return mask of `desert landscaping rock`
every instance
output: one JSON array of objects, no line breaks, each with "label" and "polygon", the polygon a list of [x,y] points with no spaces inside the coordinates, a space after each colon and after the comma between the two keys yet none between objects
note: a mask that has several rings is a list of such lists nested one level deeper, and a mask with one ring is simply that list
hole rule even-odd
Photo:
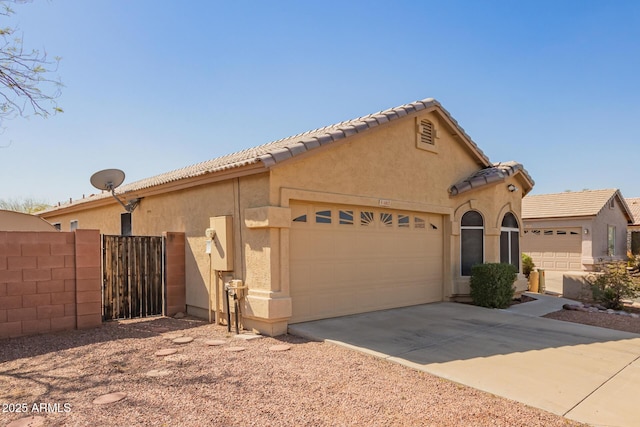
[{"label": "desert landscaping rock", "polygon": [[220,346],[225,344],[227,342],[223,340],[208,340],[204,342],[206,343],[205,344],[209,346]]},{"label": "desert landscaping rock", "polygon": [[22,418],[11,422],[11,423],[7,424],[7,427],[39,427],[44,425],[45,419],[44,417],[36,416],[32,416],[30,417]]},{"label": "desert landscaping rock", "polygon": [[282,344],[280,345],[276,345],[269,347],[269,350],[274,352],[278,352],[287,351],[291,349],[291,347],[290,345]]},{"label": "desert landscaping rock", "polygon": [[160,377],[167,376],[172,374],[172,371],[164,369],[155,369],[147,372],[146,375],[150,377]]},{"label": "desert landscaping rock", "polygon": [[182,333],[170,333],[168,334],[163,334],[163,337],[170,340],[173,340],[177,338],[183,337],[185,335]]},{"label": "desert landscaping rock", "polygon": [[178,351],[178,350],[174,348],[172,349],[162,349],[155,352],[155,355],[158,356],[166,356],[174,354]]},{"label": "desert landscaping rock", "polygon": [[183,312],[180,312],[176,313],[173,317],[176,319],[181,319],[185,317],[185,314]]},{"label": "desert landscaping rock", "polygon": [[250,333],[246,333],[244,334],[239,334],[234,336],[234,338],[249,341],[262,338],[264,337],[261,335]]},{"label": "desert landscaping rock", "polygon": [[245,347],[233,346],[229,347],[227,347],[226,346],[225,351],[230,352],[241,352],[245,350]]},{"label": "desert landscaping rock", "polygon": [[172,340],[172,341],[177,344],[186,344],[191,342],[194,340],[193,337],[179,337]]},{"label": "desert landscaping rock", "polygon": [[103,405],[113,403],[120,401],[126,397],[128,393],[120,392],[113,392],[115,393],[111,393],[100,396],[93,401],[92,403],[96,405]]}]

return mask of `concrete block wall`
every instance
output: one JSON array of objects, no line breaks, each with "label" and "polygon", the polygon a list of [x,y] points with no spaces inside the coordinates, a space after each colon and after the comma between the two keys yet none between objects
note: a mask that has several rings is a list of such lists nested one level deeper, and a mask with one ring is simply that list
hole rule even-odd
[{"label": "concrete block wall", "polygon": [[101,324],[101,268],[100,235],[98,230],[77,230],[73,232],[0,232],[0,339],[68,329],[97,327]]},{"label": "concrete block wall", "polygon": [[172,316],[179,312],[186,313],[186,287],[185,264],[185,249],[186,241],[184,233],[174,232],[166,232],[162,234],[165,239],[165,260],[166,302],[166,308],[165,315]]}]

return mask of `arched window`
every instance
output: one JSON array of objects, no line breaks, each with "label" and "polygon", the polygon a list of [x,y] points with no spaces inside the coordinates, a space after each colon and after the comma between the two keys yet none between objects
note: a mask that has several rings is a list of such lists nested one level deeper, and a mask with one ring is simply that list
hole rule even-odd
[{"label": "arched window", "polygon": [[476,211],[468,211],[463,216],[461,220],[461,276],[470,276],[473,265],[484,263],[484,223],[482,215]]},{"label": "arched window", "polygon": [[519,226],[516,217],[511,213],[507,213],[504,217],[501,226],[500,249],[500,262],[514,265],[519,273],[520,260],[519,237]]}]

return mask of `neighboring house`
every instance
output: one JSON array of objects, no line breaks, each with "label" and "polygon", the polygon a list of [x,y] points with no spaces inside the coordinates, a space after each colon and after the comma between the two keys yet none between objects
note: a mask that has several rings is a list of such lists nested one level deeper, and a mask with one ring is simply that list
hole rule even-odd
[{"label": "neighboring house", "polygon": [[[443,107],[431,98],[265,144],[117,188],[122,199],[139,201],[138,207],[130,215],[106,192],[40,213],[44,219],[82,228],[94,228],[108,234],[120,234],[122,223],[136,235],[158,235],[165,230],[186,233],[186,277],[188,313],[207,318],[211,290],[234,277],[249,287],[241,305],[244,326],[272,336],[286,332],[287,324],[383,309],[469,297],[469,273],[473,263],[509,261],[520,268],[521,200],[535,184],[520,163],[492,163]],[[215,229],[211,258],[207,253],[207,228]],[[519,274],[519,290],[526,290],[526,280]]]},{"label": "neighboring house", "polygon": [[628,225],[628,247],[632,254],[636,255],[640,254],[640,198],[625,198],[626,202],[632,214],[633,220],[632,224]]},{"label": "neighboring house", "polygon": [[592,271],[595,264],[601,261],[626,259],[627,249],[627,226],[632,223],[632,214],[620,192],[615,189],[606,189],[538,195],[529,195],[522,200],[522,217],[524,221],[524,234],[522,238],[522,252],[531,256],[537,267],[552,271]]},{"label": "neighboring house", "polygon": [[5,210],[0,210],[0,231],[57,231],[57,229],[51,224],[39,217],[30,214]]}]

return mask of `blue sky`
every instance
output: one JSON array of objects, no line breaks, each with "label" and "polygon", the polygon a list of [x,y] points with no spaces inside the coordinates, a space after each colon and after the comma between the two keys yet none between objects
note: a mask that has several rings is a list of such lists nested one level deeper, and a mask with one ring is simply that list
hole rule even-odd
[{"label": "blue sky", "polygon": [[640,197],[637,125],[640,114],[640,1],[541,0],[535,1],[274,1],[52,0],[13,7],[17,14],[3,24],[18,25],[27,48],[45,49],[49,54],[63,57],[57,73],[65,85],[59,104],[66,112],[47,118],[17,118],[3,123],[0,153],[0,199],[32,197],[54,203],[97,192],[88,181],[93,172],[107,168],[122,168],[131,182],[267,142],[428,97],[437,98],[493,162],[515,160],[522,163],[536,182],[533,194],[619,187],[625,197]]}]

